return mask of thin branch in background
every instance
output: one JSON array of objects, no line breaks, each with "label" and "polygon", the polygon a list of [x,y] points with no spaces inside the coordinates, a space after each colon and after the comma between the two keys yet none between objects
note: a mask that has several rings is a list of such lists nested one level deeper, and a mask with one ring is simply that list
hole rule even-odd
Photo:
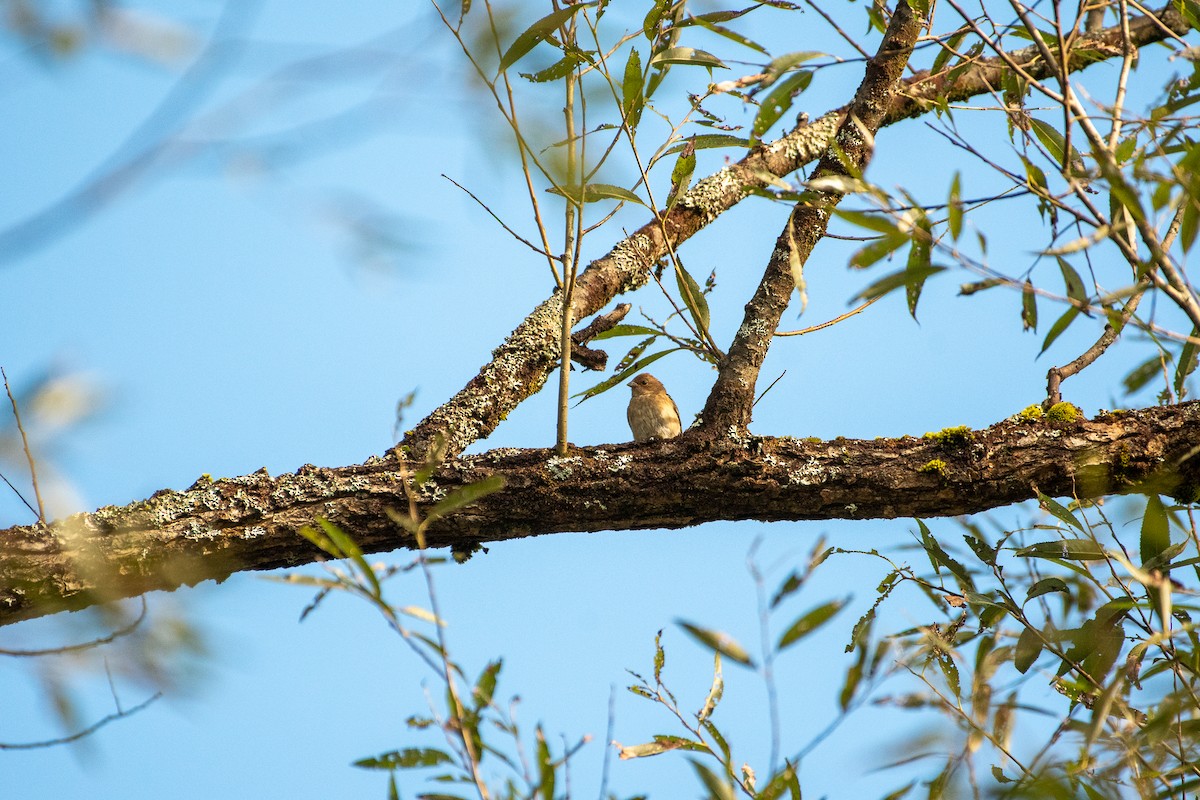
[{"label": "thin branch in background", "polygon": [[0,649],[0,655],[16,657],[36,657],[81,651],[107,644],[130,634],[140,626],[145,619],[148,611],[148,607],[144,596],[140,596],[141,608],[137,618],[127,625],[106,636],[81,643],[59,647],[33,650],[22,650]]},{"label": "thin branch in background", "polygon": [[755,400],[752,407],[756,406],[765,396],[786,374],[788,370],[784,370],[774,381],[763,390]]},{"label": "thin branch in background", "polygon": [[162,692],[157,692],[141,703],[127,710],[120,710],[101,719],[92,725],[68,736],[59,738],[26,743],[6,743],[0,742],[0,750],[24,750],[41,749],[77,741],[90,735],[111,722],[136,714],[163,696]]},{"label": "thin branch in background", "polygon": [[36,516],[38,515],[37,508],[36,510],[3,473],[0,473],[0,478],[17,496],[26,507]]},{"label": "thin branch in background", "polygon": [[444,173],[440,176],[449,181],[469,196],[507,232],[514,238],[524,244],[536,253],[552,260],[558,260],[559,257],[551,254],[538,247],[514,231],[479,198],[468,189]]},{"label": "thin branch in background", "polygon": [[37,504],[37,513],[40,524],[47,525],[43,501],[41,496],[35,461],[30,449],[26,432],[23,426],[17,403],[9,385],[6,373],[0,366],[0,375],[3,379],[4,386],[12,407],[15,420],[22,442],[26,458],[30,469],[31,481]]},{"label": "thin branch in background", "polygon": [[867,301],[856,308],[833,319],[807,328],[794,331],[776,331],[774,335],[780,337],[803,335],[809,333],[829,327],[860,313],[880,299],[884,295],[880,295]]}]

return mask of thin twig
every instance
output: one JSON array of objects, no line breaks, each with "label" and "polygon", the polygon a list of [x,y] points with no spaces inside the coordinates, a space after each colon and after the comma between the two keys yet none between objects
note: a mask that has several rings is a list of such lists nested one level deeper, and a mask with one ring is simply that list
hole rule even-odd
[{"label": "thin twig", "polygon": [[3,379],[4,386],[12,407],[15,420],[22,442],[25,455],[31,472],[31,481],[34,491],[37,504],[37,514],[40,523],[46,525],[46,517],[37,474],[36,463],[29,446],[27,435],[22,423],[17,403],[8,383],[7,375],[0,366],[0,375]]},{"label": "thin twig", "polygon": [[14,744],[10,743],[0,743],[0,750],[26,750],[46,748],[77,741],[95,732],[106,725],[116,720],[127,717],[139,712],[163,696],[162,692],[157,692],[145,701],[127,710],[122,710],[104,717],[92,725],[69,736],[36,742]]},{"label": "thin twig", "polygon": [[551,254],[538,247],[514,231],[479,198],[468,189],[444,173],[440,175],[468,195],[514,238],[524,244],[536,253],[549,259],[556,260],[560,257]]},{"label": "thin twig", "polygon": [[836,324],[863,311],[882,297],[884,295],[880,295],[867,301],[856,308],[833,319],[817,325],[811,326],[807,328],[794,331],[776,331],[773,335],[781,337],[802,335],[826,328]]}]

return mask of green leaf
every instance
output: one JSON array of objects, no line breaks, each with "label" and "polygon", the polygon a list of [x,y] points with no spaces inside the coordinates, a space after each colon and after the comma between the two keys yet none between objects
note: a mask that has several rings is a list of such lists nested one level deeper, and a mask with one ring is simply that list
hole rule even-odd
[{"label": "green leaf", "polygon": [[892,217],[882,214],[861,212],[838,209],[833,210],[834,215],[841,219],[858,227],[876,232],[891,237],[907,237]]},{"label": "green leaf", "polygon": [[633,335],[656,337],[661,334],[661,331],[644,326],[623,324],[619,324],[599,334],[594,338],[597,340],[620,337],[621,336],[635,336]]},{"label": "green leaf", "polygon": [[697,759],[688,759],[700,778],[706,790],[709,800],[735,800],[736,795],[732,783],[726,778],[720,777]]},{"label": "green leaf", "polygon": [[683,268],[682,264],[677,263],[675,267],[678,288],[681,298],[689,310],[700,331],[707,331],[710,323],[710,310],[706,298],[695,279]]},{"label": "green leaf", "polygon": [[478,712],[491,703],[497,683],[499,673],[502,667],[502,659],[498,659],[489,663],[480,675],[475,685],[473,693],[476,711]]},{"label": "green leaf", "polygon": [[1071,511],[1050,497],[1038,491],[1038,499],[1041,507],[1066,524],[1073,527],[1082,532],[1086,530],[1084,525],[1075,516]]},{"label": "green leaf", "polygon": [[939,42],[941,49],[936,56],[929,72],[935,75],[941,71],[952,56],[961,57],[960,45],[971,29],[968,25],[963,25],[943,43]]},{"label": "green leaf", "polygon": [[624,202],[629,202],[644,206],[646,205],[636,194],[629,190],[615,185],[600,183],[589,183],[584,185],[581,192],[579,186],[551,187],[548,192],[567,198],[577,206],[608,199],[614,199]]},{"label": "green leaf", "polygon": [[792,105],[795,98],[811,85],[812,77],[811,71],[803,70],[795,73],[778,84],[761,102],[760,108],[752,125],[752,139],[758,141],[773,126]]},{"label": "green leaf", "polygon": [[1059,592],[1070,595],[1069,587],[1061,578],[1055,577],[1049,577],[1037,581],[1029,588],[1027,593],[1026,602],[1034,598],[1053,592]]},{"label": "green leaf", "polygon": [[962,230],[964,214],[961,198],[961,183],[960,174],[956,171],[952,180],[947,204],[948,224],[952,239],[957,242]]},{"label": "green leaf", "polygon": [[1060,257],[1055,257],[1064,280],[1067,296],[1082,305],[1087,305],[1088,295],[1083,280],[1075,269],[1064,259]]},{"label": "green leaf", "polygon": [[927,274],[922,275],[914,273],[906,268],[890,274],[878,280],[856,295],[855,300],[869,300],[886,295],[897,289],[908,286],[910,280],[918,279],[923,280],[934,274],[945,270],[945,267],[933,266],[928,268]]},{"label": "green leaf", "polygon": [[778,606],[785,598],[801,588],[804,582],[800,574],[793,570],[783,582],[773,596],[768,607],[772,610]]},{"label": "green leaf", "polygon": [[555,765],[541,725],[537,725],[535,733],[537,745],[537,762],[540,779],[538,791],[543,800],[554,800],[556,777]]},{"label": "green leaf", "polygon": [[724,685],[721,667],[720,654],[714,653],[714,677],[704,704],[701,710],[697,715],[697,720],[702,723],[709,719],[723,696]]},{"label": "green leaf", "polygon": [[1022,306],[1021,317],[1023,326],[1023,330],[1032,330],[1036,331],[1037,323],[1037,314],[1036,295],[1033,285],[1029,279],[1025,280],[1022,290]]},{"label": "green leaf", "polygon": [[829,601],[812,609],[797,619],[781,636],[776,649],[782,651],[821,626],[839,612],[848,601],[847,599]]},{"label": "green leaf", "polygon": [[905,276],[906,300],[911,316],[916,320],[916,309],[924,283],[934,272],[930,261],[932,236],[928,219],[922,214],[917,224],[913,227],[911,243]]},{"label": "green leaf", "polygon": [[353,762],[353,766],[368,769],[384,769],[388,770],[431,767],[446,763],[452,763],[451,757],[446,753],[436,749],[426,748],[406,748],[387,752],[375,757],[365,758]]},{"label": "green leaf", "polygon": [[[1064,165],[1064,156],[1067,146],[1064,136],[1048,123],[1031,116],[1030,121],[1034,135],[1047,151],[1054,162],[1060,166]],[[1071,161],[1079,161],[1079,155],[1072,147]]]},{"label": "green leaf", "polygon": [[715,68],[729,69],[726,65],[717,57],[705,51],[683,46],[671,47],[654,54],[648,62],[648,66],[655,67],[661,67],[669,64],[702,66],[710,69]]},{"label": "green leaf", "polygon": [[502,57],[497,72],[501,74],[523,57],[538,44],[550,36],[582,9],[593,6],[595,2],[588,2],[568,6],[553,12],[540,19],[518,36]]},{"label": "green leaf", "polygon": [[1014,554],[1019,557],[1033,557],[1072,561],[1101,560],[1107,558],[1102,546],[1089,539],[1064,539],[1038,543],[1017,549]]},{"label": "green leaf", "polygon": [[627,123],[630,129],[637,128],[644,106],[644,75],[640,55],[636,48],[631,48],[625,67],[622,88],[622,109]]},{"label": "green leaf", "polygon": [[1133,394],[1164,373],[1161,355],[1153,355],[1131,370],[1122,380],[1126,394]]},{"label": "green leaf", "polygon": [[759,85],[759,90],[764,89],[775,83],[779,78],[793,70],[796,66],[809,60],[827,55],[827,53],[816,51],[796,51],[779,56],[767,64],[763,71],[764,76]]},{"label": "green leaf", "polygon": [[1014,666],[1022,674],[1026,673],[1041,654],[1043,647],[1043,639],[1039,631],[1031,628],[1025,628],[1019,636],[1014,655]]},{"label": "green leaf", "polygon": [[621,383],[627,378],[643,369],[659,359],[673,352],[684,349],[680,346],[666,350],[661,351],[637,360],[629,366],[615,375],[591,388],[576,394],[571,397],[581,397],[585,400],[602,393]]},{"label": "green leaf", "polygon": [[696,640],[710,649],[736,662],[748,667],[754,668],[755,664],[746,651],[736,640],[722,632],[709,630],[681,620],[675,620],[677,624]]},{"label": "green leaf", "polygon": [[[1185,395],[1185,383],[1187,378],[1196,368],[1198,360],[1198,348],[1194,341],[1188,340],[1184,344],[1180,352],[1173,383],[1175,395],[1181,401]],[[1192,339],[1200,338],[1200,327],[1193,327],[1191,334]]]},{"label": "green leaf", "polygon": [[463,508],[476,502],[486,496],[501,490],[505,484],[504,476],[492,475],[454,490],[433,507],[427,516],[427,522],[447,516]]},{"label": "green leaf", "polygon": [[666,209],[671,209],[677,201],[689,188],[695,171],[696,163],[695,146],[689,141],[680,153],[673,168],[671,178],[671,186],[666,203]]},{"label": "green leaf", "polygon": [[696,150],[720,148],[725,147],[750,147],[750,140],[729,134],[697,134],[692,136],[688,140],[675,144],[663,152],[664,156],[678,153],[691,146]]},{"label": "green leaf", "polygon": [[1051,345],[1070,325],[1078,316],[1081,311],[1077,308],[1073,306],[1066,310],[1055,322],[1047,334],[1039,354],[1044,353]]},{"label": "green leaf", "polygon": [[898,230],[893,233],[887,234],[867,244],[852,255],[848,265],[855,268],[864,268],[870,266],[889,255],[902,246],[910,241],[907,235]]},{"label": "green leaf", "polygon": [[645,36],[649,41],[653,42],[657,36],[660,29],[661,22],[665,12],[671,4],[672,0],[655,0],[654,4],[644,17],[642,30]]},{"label": "green leaf", "polygon": [[1170,547],[1169,520],[1162,500],[1156,493],[1148,496],[1147,503],[1143,517],[1140,538],[1140,556],[1143,564],[1154,561],[1165,551]]},{"label": "green leaf", "polygon": [[557,81],[572,73],[578,65],[585,60],[580,53],[570,53],[549,67],[534,73],[519,73],[521,77],[533,83],[541,83]]}]

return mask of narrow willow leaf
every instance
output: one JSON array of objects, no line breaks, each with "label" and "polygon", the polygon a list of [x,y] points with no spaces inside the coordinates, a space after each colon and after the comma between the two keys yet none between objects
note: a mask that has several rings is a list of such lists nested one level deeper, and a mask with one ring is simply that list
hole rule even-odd
[{"label": "narrow willow leaf", "polygon": [[639,123],[645,100],[643,93],[644,85],[644,77],[640,54],[636,48],[631,48],[624,71],[622,87],[622,109],[630,129],[635,129]]},{"label": "narrow willow leaf", "polygon": [[567,6],[541,18],[519,35],[502,57],[496,74],[502,73],[531,51],[536,45],[550,36],[580,10],[594,5],[594,1]]},{"label": "narrow willow leaf", "polygon": [[901,231],[886,235],[862,247],[851,256],[849,266],[856,268],[864,268],[870,266],[889,255],[910,241],[909,237]]},{"label": "narrow willow leaf", "polygon": [[[1181,349],[1175,372],[1173,384],[1175,395],[1180,401],[1185,397],[1186,379],[1196,369],[1198,361],[1197,355],[1200,351],[1194,341],[1186,341]],[[1193,327],[1191,334],[1192,339],[1200,338],[1200,327]]]},{"label": "narrow willow leaf", "polygon": [[551,187],[548,192],[564,197],[577,205],[596,202],[601,200],[612,199],[644,206],[646,205],[636,194],[625,188],[609,184],[599,183],[588,183],[583,186],[581,191],[580,186]]},{"label": "narrow willow leaf", "polygon": [[1065,539],[1038,543],[1017,549],[1014,554],[1019,557],[1031,557],[1073,561],[1096,560],[1102,560],[1106,558],[1106,554],[1102,546],[1089,539]]},{"label": "narrow willow leaf", "polygon": [[537,725],[535,732],[537,745],[537,763],[540,779],[538,790],[540,797],[552,800],[555,796],[556,771],[554,762],[541,725]]},{"label": "narrow willow leaf", "polygon": [[678,143],[664,151],[663,155],[672,155],[680,152],[690,146],[697,150],[727,147],[750,147],[750,140],[729,134],[697,134],[692,136],[686,141]]},{"label": "narrow willow leaf", "polygon": [[1170,546],[1169,525],[1169,519],[1161,499],[1156,493],[1148,496],[1147,503],[1143,517],[1140,538],[1140,556],[1143,564],[1156,560]]},{"label": "narrow willow leaf", "polygon": [[1060,592],[1066,594],[1070,594],[1069,588],[1065,582],[1061,578],[1055,577],[1050,577],[1039,580],[1029,587],[1027,594],[1026,602],[1034,598],[1053,592]]},{"label": "narrow willow leaf", "polygon": [[702,723],[709,719],[723,696],[724,684],[719,653],[714,653],[714,677],[703,707],[697,715],[697,720]]},{"label": "narrow willow leaf", "polygon": [[673,168],[671,176],[671,185],[666,204],[668,210],[674,206],[680,196],[688,190],[695,171],[696,163],[695,148],[693,143],[689,141],[679,155]]},{"label": "narrow willow leaf", "polygon": [[504,476],[492,475],[450,492],[447,496],[437,503],[429,513],[427,520],[445,517],[481,499],[486,496],[501,490],[505,484]]},{"label": "narrow willow leaf", "polygon": [[700,643],[712,650],[736,662],[748,667],[754,668],[755,664],[746,651],[736,640],[724,633],[703,628],[681,620],[675,622]]},{"label": "narrow willow leaf", "polygon": [[1139,365],[1133,368],[1122,380],[1126,394],[1133,394],[1163,374],[1163,364],[1161,355],[1154,355],[1144,361]]},{"label": "narrow willow leaf", "polygon": [[683,268],[682,264],[676,264],[675,270],[677,285],[681,298],[691,314],[700,331],[708,331],[710,322],[710,311],[707,300],[695,279]]},{"label": "narrow willow leaf", "polygon": [[638,372],[664,356],[682,349],[681,346],[661,351],[637,360],[617,374],[589,389],[572,396],[581,398],[585,400],[602,393],[621,383],[634,374]]},{"label": "narrow willow leaf", "polygon": [[812,609],[797,619],[782,635],[777,645],[777,650],[782,651],[795,643],[827,622],[843,608],[848,600],[842,599],[830,601]]},{"label": "narrow willow leaf", "polygon": [[752,125],[752,137],[756,142],[773,126],[792,105],[795,98],[811,85],[812,73],[806,70],[797,72],[781,82],[761,101],[760,108]]},{"label": "narrow willow leaf", "polygon": [[1084,526],[1072,512],[1049,496],[1039,492],[1038,495],[1039,505],[1061,521],[1073,527],[1082,532],[1086,530]]},{"label": "narrow willow leaf", "polygon": [[962,230],[964,214],[961,198],[961,183],[960,174],[956,171],[951,184],[947,205],[948,225],[953,240],[957,242]]},{"label": "narrow willow leaf", "polygon": [[558,81],[572,73],[584,59],[580,54],[572,53],[567,55],[549,67],[534,73],[519,73],[521,77],[533,83],[541,83]]},{"label": "narrow willow leaf", "polygon": [[501,658],[489,663],[482,672],[477,680],[473,690],[474,706],[477,713],[491,703],[503,662]]},{"label": "narrow willow leaf", "polygon": [[911,242],[905,277],[906,298],[910,315],[916,320],[916,311],[923,285],[930,275],[934,274],[931,264],[931,245],[932,239],[930,225],[923,213],[913,229]]},{"label": "narrow willow leaf", "polygon": [[1031,628],[1025,628],[1019,636],[1014,655],[1014,666],[1022,674],[1026,673],[1041,654],[1043,647],[1043,640],[1040,632]]},{"label": "narrow willow leaf", "polygon": [[645,36],[650,42],[654,41],[658,34],[664,14],[667,9],[671,4],[672,0],[655,0],[651,8],[644,17],[642,29]]},{"label": "narrow willow leaf", "polygon": [[812,59],[828,55],[827,53],[816,51],[796,51],[779,56],[767,64],[763,71],[764,77],[759,85],[760,89],[767,88],[798,65]]},{"label": "narrow willow leaf", "polygon": [[595,339],[599,340],[624,336],[645,336],[656,337],[661,335],[661,331],[644,326],[636,325],[619,324],[597,335]]},{"label": "narrow willow leaf", "polygon": [[378,756],[360,759],[353,762],[353,766],[368,769],[385,769],[390,770],[427,767],[431,767],[446,763],[452,763],[451,757],[443,751],[430,748],[406,748],[385,753]]},{"label": "narrow willow leaf", "polygon": [[729,69],[722,61],[714,55],[705,51],[682,46],[668,48],[653,55],[648,62],[648,66],[659,67],[670,64],[702,66],[710,69],[715,68]]},{"label": "narrow willow leaf", "polygon": [[1066,330],[1079,314],[1080,310],[1075,307],[1071,307],[1061,316],[1055,322],[1046,336],[1039,354],[1044,353],[1057,338]]},{"label": "narrow willow leaf", "polygon": [[1068,297],[1082,304],[1087,304],[1088,295],[1082,278],[1072,265],[1060,256],[1056,260],[1060,268]]},{"label": "narrow willow leaf", "polygon": [[906,235],[892,217],[887,215],[835,209],[833,213],[839,218],[856,226],[889,236],[902,237]]},{"label": "narrow willow leaf", "polygon": [[[1034,135],[1047,151],[1052,160],[1059,165],[1063,165],[1067,145],[1064,136],[1050,124],[1031,116],[1030,121]],[[1076,152],[1072,155],[1077,157]]]},{"label": "narrow willow leaf", "polygon": [[1023,330],[1032,330],[1036,332],[1038,318],[1037,314],[1036,293],[1033,285],[1029,279],[1026,279],[1022,291],[1022,305],[1021,318],[1023,326]]}]

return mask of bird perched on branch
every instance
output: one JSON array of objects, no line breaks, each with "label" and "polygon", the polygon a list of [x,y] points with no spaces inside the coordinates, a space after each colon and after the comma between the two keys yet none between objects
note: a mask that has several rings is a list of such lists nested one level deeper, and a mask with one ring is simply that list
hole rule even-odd
[{"label": "bird perched on branch", "polygon": [[659,380],[647,373],[642,373],[628,384],[632,391],[632,396],[628,407],[627,416],[635,441],[644,441],[655,438],[662,439],[672,438],[680,435],[682,429],[678,408]]}]

